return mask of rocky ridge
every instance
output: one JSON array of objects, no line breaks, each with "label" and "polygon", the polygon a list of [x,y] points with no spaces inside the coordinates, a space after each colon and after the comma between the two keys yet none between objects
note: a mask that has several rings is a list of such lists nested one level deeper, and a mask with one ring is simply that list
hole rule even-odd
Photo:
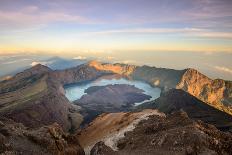
[{"label": "rocky ridge", "polygon": [[117,150],[117,144],[118,140],[124,137],[124,133],[128,131],[132,131],[139,122],[146,119],[151,115],[155,115],[164,116],[164,114],[159,112],[156,110],[151,110],[147,109],[139,112],[129,112],[109,113],[105,113],[99,116],[94,120],[86,127],[80,131],[77,135],[78,139],[80,142],[81,146],[85,149],[85,154],[89,154],[91,149],[93,145],[100,141],[103,141],[109,146],[115,150]]},{"label": "rocky ridge", "polygon": [[125,65],[121,64],[103,64],[95,61],[88,64],[98,70],[102,70],[124,75],[132,79],[145,81],[153,86],[160,87],[164,91],[174,88],[181,89],[187,92],[213,107],[232,115],[232,81],[227,81],[220,79],[213,80],[202,74],[196,70],[191,68],[183,70],[177,70],[169,69],[144,66]]},{"label": "rocky ridge", "polygon": [[145,154],[150,155],[155,154],[159,155],[168,154],[180,155],[191,154],[221,154],[228,155],[232,153],[232,134],[222,132],[218,130],[213,126],[199,121],[194,121],[189,118],[185,112],[180,111],[167,116],[167,117],[152,115],[146,120],[144,120],[137,124],[134,130],[124,133],[125,137],[119,140],[117,143],[118,150],[114,150],[103,142],[97,142],[91,151],[91,155],[104,155],[109,154],[114,155],[124,155],[129,154],[134,155]]},{"label": "rocky ridge", "polygon": [[63,89],[63,85],[87,80],[91,80],[96,78],[107,73],[99,71],[95,69],[85,65],[78,66],[73,68],[60,71],[54,71],[47,67],[39,64],[33,67],[15,75],[15,76],[8,80],[0,82],[0,115],[14,120],[14,121],[23,123],[25,126],[32,127],[39,127],[57,122],[59,124],[60,124],[65,131],[73,131],[77,129],[82,121],[82,117],[79,113],[79,107],[71,104],[65,96],[65,90]]},{"label": "rocky ridge", "polygon": [[227,113],[232,114],[232,82],[230,81],[226,81],[221,79],[217,79],[213,80],[202,74],[196,70],[194,69],[187,69],[185,73],[183,75],[180,81],[176,87],[176,88],[181,89],[182,89],[187,92],[214,107],[218,109]]}]

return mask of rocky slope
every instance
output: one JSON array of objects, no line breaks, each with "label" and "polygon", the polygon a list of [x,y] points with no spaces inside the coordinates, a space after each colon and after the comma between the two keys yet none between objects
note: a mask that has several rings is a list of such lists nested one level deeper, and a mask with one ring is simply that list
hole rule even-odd
[{"label": "rocky slope", "polygon": [[144,111],[132,113],[130,112],[110,113],[107,114],[105,113],[96,118],[96,119],[78,133],[78,138],[82,147],[85,149],[86,154],[90,154],[90,150],[93,146],[95,144],[100,141],[103,141],[108,145],[115,149],[117,148],[117,141],[122,138],[123,138],[125,132],[133,130],[138,123],[142,120],[146,119],[151,115],[155,115],[164,116],[164,114],[159,112],[156,110],[144,110]]},{"label": "rocky slope", "polygon": [[219,79],[213,80],[202,74],[196,70],[192,69],[187,69],[180,81],[176,87],[176,88],[181,89],[189,93],[212,106],[222,111],[232,114],[232,82],[230,81],[225,81],[221,79]]},{"label": "rocky slope", "polygon": [[113,74],[110,72],[99,70],[95,69],[97,68],[91,67],[88,63],[86,64],[85,64],[75,67],[63,70],[58,70],[51,72],[50,71],[50,76],[52,79],[56,79],[56,81],[57,81],[63,85],[70,84],[78,82],[82,82],[90,80],[93,80],[104,75]]},{"label": "rocky slope", "polygon": [[167,91],[171,88],[181,89],[187,92],[201,100],[218,109],[232,115],[232,82],[219,79],[213,80],[202,74],[194,69],[177,70],[169,69],[144,66],[125,65],[121,64],[103,64],[99,62],[93,61],[95,62],[90,62],[90,66],[95,68],[98,70],[107,71],[123,75],[136,80],[142,80],[154,86],[160,87],[163,91]]},{"label": "rocky slope", "polygon": [[146,82],[152,85],[153,86],[155,86],[166,89],[175,87],[181,79],[182,75],[184,74],[185,70],[176,70],[163,68],[159,68],[146,66],[139,66],[120,64],[108,64],[95,61],[93,61],[89,63],[89,66],[96,68],[97,70],[101,70],[111,72],[118,74],[120,74],[126,76],[135,80],[141,80]]},{"label": "rocky slope", "polygon": [[50,69],[42,65],[38,65],[34,67],[18,74],[11,79],[0,83],[0,115],[14,120],[17,122],[21,122],[25,125],[31,127],[38,127],[56,122],[62,126],[65,131],[67,131],[73,127],[73,122],[77,120],[72,120],[73,118],[78,119],[80,124],[82,118],[74,106],[71,105],[64,95],[64,91],[61,85],[49,77]]},{"label": "rocky slope", "polygon": [[79,107],[71,104],[65,96],[64,93],[63,85],[71,83],[94,79],[106,73],[102,72],[88,66],[84,65],[69,69],[60,71],[54,71],[45,66],[41,65],[37,65],[33,67],[15,75],[15,76],[7,80],[0,82],[0,116],[2,116],[13,119],[14,121],[23,123],[25,125],[31,127],[38,127],[56,122],[62,126],[65,131],[73,131],[77,129],[82,121],[82,117],[79,113]]},{"label": "rocky slope", "polygon": [[0,118],[0,154],[6,155],[15,154],[21,154],[26,155],[37,154],[50,155],[57,154],[61,155],[68,154],[84,155],[84,151],[80,146],[77,138],[73,135],[65,134],[60,126],[56,123],[51,125],[42,127],[35,129],[29,129],[24,126],[20,123],[15,123],[14,121],[4,118]]},{"label": "rocky slope", "polygon": [[109,154],[114,155],[123,155],[130,154],[136,155],[143,154],[150,155],[155,154],[159,155],[168,154],[180,155],[191,154],[223,154],[227,155],[232,154],[232,134],[222,132],[218,130],[212,125],[206,124],[200,121],[194,121],[188,118],[187,114],[184,112],[178,112],[170,115],[166,117],[154,115],[150,116],[148,120],[144,120],[137,124],[134,130],[124,133],[125,137],[124,137],[117,142],[117,150],[111,149],[113,148],[107,145],[103,142],[99,142],[95,145],[91,151],[91,155],[105,155]]},{"label": "rocky slope", "polygon": [[161,96],[157,99],[151,102],[145,103],[137,107],[137,109],[148,109],[146,108],[153,109],[158,109],[158,110],[167,114],[170,114],[175,111],[183,110],[187,113],[189,117],[195,120],[200,120],[207,123],[214,125],[219,129],[225,131],[231,131],[232,133],[232,116],[213,107],[208,105],[208,104],[203,102],[195,97],[184,91],[179,89],[172,89],[168,91],[161,94]]}]

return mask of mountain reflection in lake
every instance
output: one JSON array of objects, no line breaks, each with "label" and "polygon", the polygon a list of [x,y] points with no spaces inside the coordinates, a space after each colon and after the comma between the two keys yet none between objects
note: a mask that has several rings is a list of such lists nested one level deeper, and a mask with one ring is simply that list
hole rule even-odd
[{"label": "mountain reflection in lake", "polygon": [[[88,88],[94,86],[105,86],[111,84],[124,84],[133,85],[138,88],[144,90],[144,93],[151,96],[152,97],[150,100],[146,100],[146,102],[152,100],[153,100],[159,97],[161,92],[160,88],[155,87],[151,87],[150,85],[146,83],[141,81],[129,80],[125,78],[117,76],[104,76],[102,77],[97,79],[93,81],[77,83],[65,86],[66,96],[71,102],[72,102],[79,99],[85,94],[87,93],[83,92]],[[138,105],[142,103],[137,103],[134,105]]]}]

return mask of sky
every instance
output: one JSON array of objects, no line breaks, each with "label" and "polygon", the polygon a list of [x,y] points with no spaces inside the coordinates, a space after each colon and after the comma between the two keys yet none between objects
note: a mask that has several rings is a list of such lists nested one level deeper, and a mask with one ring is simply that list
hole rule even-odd
[{"label": "sky", "polygon": [[[129,0],[29,0],[0,0],[0,55],[29,53],[38,54],[50,54],[70,57],[74,55],[89,56],[95,55],[99,57],[106,56],[111,58],[116,57],[128,62],[137,61],[139,57],[143,63],[149,63],[153,61],[153,64],[160,66],[155,62],[170,61],[170,58],[179,56],[182,58],[174,60],[173,68],[178,68],[178,62],[183,60],[182,68],[196,65],[200,62],[219,69],[224,70],[225,74],[232,75],[232,66],[227,59],[232,57],[232,0]],[[213,61],[216,54],[218,59],[217,63],[202,60],[194,59],[195,63],[188,64],[184,59],[188,59],[192,57],[197,57],[196,54],[206,59],[211,56]],[[127,61],[124,57],[128,58]]]}]

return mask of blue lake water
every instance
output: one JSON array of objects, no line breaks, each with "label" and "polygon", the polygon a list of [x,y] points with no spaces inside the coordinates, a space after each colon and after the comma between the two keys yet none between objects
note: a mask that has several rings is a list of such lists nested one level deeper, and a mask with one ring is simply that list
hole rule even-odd
[{"label": "blue lake water", "polygon": [[133,85],[138,88],[144,90],[144,94],[150,95],[152,98],[149,100],[144,101],[140,103],[135,103],[135,105],[138,105],[148,101],[153,100],[159,97],[161,92],[160,88],[155,87],[151,87],[150,85],[146,83],[141,81],[129,80],[124,78],[106,77],[102,77],[96,80],[84,83],[78,83],[67,86],[65,86],[66,96],[71,102],[72,102],[79,99],[84,95],[87,93],[83,92],[88,88],[94,86],[103,86],[111,84],[124,84]]}]

